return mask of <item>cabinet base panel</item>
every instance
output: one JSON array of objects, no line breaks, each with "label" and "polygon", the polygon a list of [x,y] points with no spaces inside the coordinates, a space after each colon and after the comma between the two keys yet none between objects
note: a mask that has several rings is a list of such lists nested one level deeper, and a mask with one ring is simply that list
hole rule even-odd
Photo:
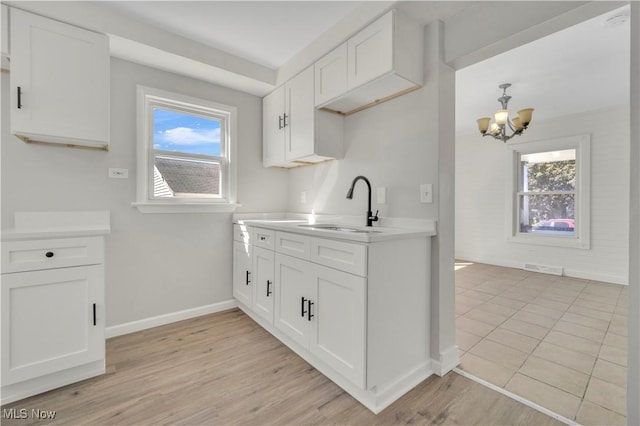
[{"label": "cabinet base panel", "polygon": [[272,325],[258,316],[243,304],[239,302],[239,307],[243,312],[285,345],[341,388],[347,392],[355,399],[375,414],[379,413],[434,373],[432,366],[433,362],[430,358],[419,365],[412,367],[403,375],[391,382],[378,386],[368,385],[368,389],[361,389],[352,383],[312,354],[308,352]]},{"label": "cabinet base panel", "polygon": [[13,402],[41,393],[73,383],[97,376],[105,373],[105,360],[103,359],[91,363],[24,381],[1,387],[1,404],[5,404]]}]

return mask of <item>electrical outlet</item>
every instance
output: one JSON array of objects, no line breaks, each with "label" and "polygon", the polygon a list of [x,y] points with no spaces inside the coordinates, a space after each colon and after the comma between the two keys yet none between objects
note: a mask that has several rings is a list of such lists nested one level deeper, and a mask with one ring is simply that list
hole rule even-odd
[{"label": "electrical outlet", "polygon": [[421,184],[420,187],[420,202],[423,203],[432,203],[433,201],[433,184]]},{"label": "electrical outlet", "polygon": [[377,204],[386,204],[386,187],[378,187],[377,189],[376,187],[377,195]]},{"label": "electrical outlet", "polygon": [[110,168],[108,170],[108,177],[111,178],[127,179],[128,177],[128,169]]}]

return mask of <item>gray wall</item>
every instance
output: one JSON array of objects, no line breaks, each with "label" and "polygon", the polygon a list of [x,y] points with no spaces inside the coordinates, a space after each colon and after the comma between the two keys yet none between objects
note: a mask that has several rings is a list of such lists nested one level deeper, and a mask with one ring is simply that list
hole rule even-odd
[{"label": "gray wall", "polygon": [[[232,299],[231,214],[142,214],[130,205],[136,199],[136,85],[139,84],[211,100],[238,107],[238,202],[244,206],[236,211],[283,211],[286,207],[287,171],[263,168],[261,161],[261,99],[255,96],[113,58],[111,62],[111,146],[108,152],[66,148],[24,143],[10,134],[8,96],[2,96],[2,229],[12,227],[14,211],[110,210],[112,233],[106,240],[106,271],[107,327],[156,316],[218,303]],[[108,167],[128,168],[130,177],[126,180],[106,178]],[[3,94],[8,93],[10,75],[2,73]]]}]

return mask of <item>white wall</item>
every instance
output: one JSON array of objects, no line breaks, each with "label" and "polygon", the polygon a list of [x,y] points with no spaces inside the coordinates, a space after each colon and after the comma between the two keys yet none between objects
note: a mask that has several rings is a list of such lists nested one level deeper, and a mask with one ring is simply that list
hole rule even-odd
[{"label": "white wall", "polygon": [[[226,301],[232,298],[232,261],[231,256],[232,234],[230,214],[142,214],[130,204],[135,200],[136,150],[136,83],[238,106],[238,202],[244,205],[239,211],[282,211],[286,206],[287,171],[263,168],[261,162],[261,98],[248,94],[112,58],[111,63],[111,146],[108,152],[74,149],[24,143],[9,133],[9,96],[2,96],[2,229],[12,227],[14,211],[73,210],[111,210],[112,234],[106,238],[106,271],[107,325],[112,326]],[[130,179],[107,179],[108,167],[128,168]],[[8,93],[9,74],[2,73],[2,94]]]},{"label": "white wall", "polygon": [[601,111],[539,122],[534,121],[524,135],[516,139],[516,143],[583,134],[591,134],[591,250],[564,248],[519,243],[506,241],[506,164],[505,145],[501,142],[477,134],[456,136],[456,257],[467,260],[521,268],[526,261],[546,265],[563,266],[566,275],[617,283],[628,283],[629,189],[629,112],[628,105],[611,110]]}]

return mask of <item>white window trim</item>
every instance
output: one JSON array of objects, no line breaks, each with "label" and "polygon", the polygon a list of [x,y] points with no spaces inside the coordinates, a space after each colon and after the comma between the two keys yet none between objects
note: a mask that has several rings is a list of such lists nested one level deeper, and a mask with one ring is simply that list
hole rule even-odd
[{"label": "white window trim", "polygon": [[[219,103],[153,88],[137,85],[137,193],[136,202],[131,204],[142,213],[179,213],[232,212],[241,205],[236,203],[237,185],[237,108]],[[183,199],[179,198],[165,199],[153,198],[150,189],[152,169],[150,157],[152,138],[150,133],[152,118],[150,105],[164,102],[175,104],[183,104],[188,110],[190,105],[196,105],[225,112],[227,132],[225,151],[228,163],[226,177],[223,181],[225,198]]]},{"label": "white window trim", "polygon": [[[506,233],[506,239],[511,242],[559,247],[590,249],[590,175],[591,171],[590,160],[590,134],[585,134],[538,141],[519,143],[511,142],[507,145],[506,168],[506,209],[505,213]],[[576,183],[575,206],[575,218],[576,228],[572,237],[547,235],[537,235],[520,232],[518,205],[516,200],[519,176],[518,159],[519,155],[540,152],[561,150],[576,149]]]}]

